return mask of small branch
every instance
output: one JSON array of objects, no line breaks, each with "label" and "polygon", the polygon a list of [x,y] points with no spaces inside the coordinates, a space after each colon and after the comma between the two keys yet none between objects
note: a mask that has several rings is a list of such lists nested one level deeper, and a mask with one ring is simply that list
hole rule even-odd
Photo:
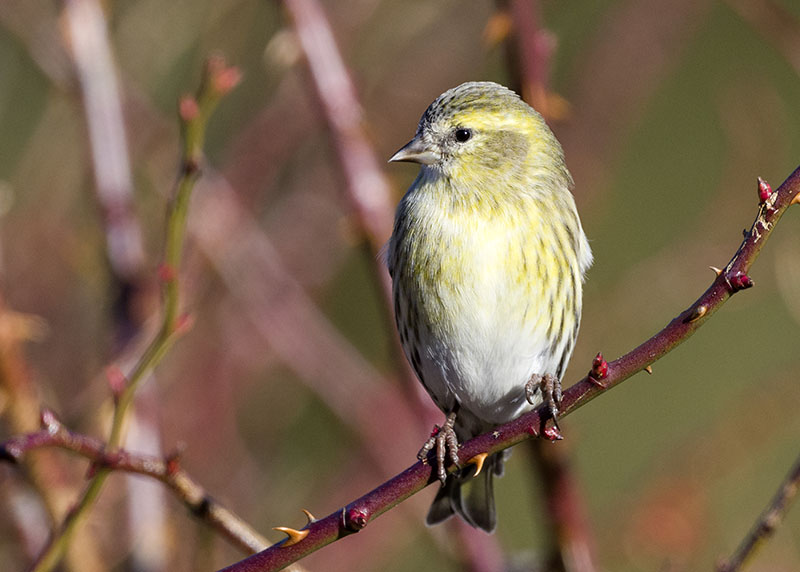
[{"label": "small branch", "polygon": [[292,23],[300,45],[306,57],[314,84],[328,125],[333,135],[336,150],[345,175],[347,197],[373,251],[378,253],[391,235],[394,209],[391,200],[390,187],[364,128],[364,116],[354,86],[337,46],[330,26],[322,9],[316,0],[282,0]]},{"label": "small branch", "polygon": [[104,212],[108,256],[115,275],[119,281],[131,281],[137,279],[144,264],[144,251],[140,229],[133,206],[133,193],[123,115],[114,63],[102,8],[98,0],[66,0],[64,13],[69,33],[69,46],[80,82],[91,150],[97,198]]},{"label": "small branch", "polygon": [[[386,266],[379,255],[390,236],[393,228],[394,208],[389,184],[364,126],[365,122],[354,85],[337,45],[327,18],[317,0],[282,0],[308,64],[316,93],[323,110],[345,178],[345,194],[357,223],[365,237],[369,248],[371,263],[383,300],[382,309],[388,325],[394,323],[391,283]],[[392,356],[403,383],[403,388],[407,401],[417,409],[417,415],[428,417],[433,408],[419,400],[418,381],[403,353],[398,336],[393,336]]]},{"label": "small branch", "polygon": [[800,486],[800,457],[798,457],[789,473],[782,483],[771,501],[737,549],[733,556],[717,565],[717,572],[735,572],[742,569],[744,565],[771,536],[782,522],[784,517],[792,503]]},{"label": "small branch", "polygon": [[[567,113],[567,103],[560,97],[550,91],[548,85],[550,62],[556,43],[555,36],[547,30],[540,26],[540,4],[532,0],[496,0],[497,11],[490,22],[494,24],[491,29],[499,29],[502,33],[491,34],[490,41],[504,39],[508,70],[511,76],[511,88],[521,95],[523,99],[538,111],[549,121],[561,120]],[[498,25],[498,20],[504,24]]]},{"label": "small branch", "polygon": [[553,537],[548,548],[550,553],[547,557],[546,570],[563,570],[567,572],[593,572],[598,569],[595,562],[593,552],[593,536],[590,528],[585,505],[569,461],[569,451],[564,447],[555,447],[544,439],[531,440],[526,446],[540,480],[546,507],[548,526]]},{"label": "small branch", "polygon": [[[183,138],[182,167],[175,194],[170,204],[167,222],[164,259],[160,271],[162,281],[163,315],[159,330],[140,358],[127,378],[120,372],[112,370],[111,383],[115,398],[115,407],[110,434],[106,447],[113,452],[121,443],[125,420],[138,388],[164,356],[178,337],[188,329],[191,320],[186,316],[179,316],[179,288],[177,271],[182,253],[190,195],[199,176],[203,157],[202,151],[208,119],[218,103],[239,81],[240,75],[236,68],[228,67],[221,57],[213,57],[208,60],[196,97],[184,97],[180,103],[179,112]],[[62,557],[79,522],[96,500],[109,473],[108,469],[100,468],[87,487],[78,503],[71,509],[59,528],[51,537],[31,570],[35,572],[45,572],[54,569]]]},{"label": "small branch", "polygon": [[48,447],[60,448],[74,453],[93,461],[94,470],[119,471],[138,474],[153,478],[163,483],[172,490],[194,516],[210,525],[233,544],[246,553],[253,553],[263,549],[270,543],[240,518],[211,498],[201,486],[181,468],[178,456],[173,455],[163,459],[153,456],[137,455],[121,449],[110,453],[101,440],[71,432],[48,410],[44,410],[41,415],[42,427],[41,431],[11,438],[0,446],[0,459],[16,463],[31,450]]},{"label": "small branch", "polygon": [[[345,191],[356,221],[367,240],[372,256],[376,258],[391,234],[394,214],[390,188],[365,129],[363,113],[355,88],[342,58],[326,16],[317,0],[282,0],[308,64],[316,92],[333,138],[335,148],[345,179]],[[376,273],[387,308],[391,308],[391,284],[383,263],[375,265]]]},{"label": "small branch", "polygon": [[[737,291],[753,285],[747,273],[789,204],[800,203],[800,166],[779,188],[760,204],[758,214],[750,230],[725,269],[720,271],[710,287],[686,310],[650,339],[615,361],[607,363],[598,355],[589,374],[565,392],[558,417],[566,416],[607,390],[644,369],[685,340]],[[303,530],[306,534],[303,540],[290,545],[284,541],[223,570],[227,572],[265,572],[277,570],[339,539],[361,530],[372,520],[437,480],[429,464],[417,463],[344,507],[323,518],[309,523]],[[540,433],[546,418],[538,409],[462,444],[457,452],[462,466],[479,453],[494,453],[512,446]]]}]

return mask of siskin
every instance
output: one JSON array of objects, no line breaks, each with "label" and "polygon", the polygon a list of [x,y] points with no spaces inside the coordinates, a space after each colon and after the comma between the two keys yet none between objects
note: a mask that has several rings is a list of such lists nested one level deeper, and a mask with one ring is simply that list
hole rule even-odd
[{"label": "siskin", "polygon": [[437,472],[442,485],[427,515],[428,524],[437,523],[457,513],[473,526],[491,532],[496,525],[492,478],[502,473],[504,454],[490,455],[478,477],[472,480],[472,467],[463,468],[448,479],[444,466],[446,457],[456,463],[458,442],[472,438],[545,402],[554,418],[560,398],[560,381],[575,344],[581,314],[583,277],[593,258],[571,195],[572,178],[566,167],[561,146],[541,116],[506,87],[490,82],[469,82],[445,92],[430,105],[421,118],[414,138],[389,160],[420,163],[420,173],[399,204],[388,249],[388,265],[392,279],[396,322],[405,354],[431,398],[448,417],[445,423],[419,453],[424,461],[431,449],[436,449]]}]

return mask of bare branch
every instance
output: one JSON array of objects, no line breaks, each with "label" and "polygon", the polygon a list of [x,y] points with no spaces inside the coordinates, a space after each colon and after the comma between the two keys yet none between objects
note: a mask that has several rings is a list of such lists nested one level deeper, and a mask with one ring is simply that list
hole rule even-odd
[{"label": "bare branch", "polygon": [[717,572],[735,572],[742,569],[744,565],[755,553],[772,535],[781,523],[796,495],[800,482],[800,457],[798,457],[794,465],[765,510],[761,515],[735,552],[730,558],[718,564]]},{"label": "bare branch", "polygon": [[[791,204],[800,203],[800,167],[798,167],[780,187],[760,203],[757,217],[730,261],[719,273],[709,288],[699,298],[658,333],[630,352],[610,363],[596,358],[588,375],[565,392],[559,412],[559,418],[568,415],[594,398],[646,368],[688,338],[737,291],[754,285],[747,273],[782,215]],[[309,532],[303,540],[288,546],[284,541],[242,561],[225,568],[226,572],[265,572],[279,569],[330,543],[362,529],[372,520],[437,480],[429,464],[418,462],[368,493],[322,519],[309,523],[303,530]],[[480,453],[494,453],[541,434],[547,415],[536,410],[462,444],[458,452],[461,466]]]}]

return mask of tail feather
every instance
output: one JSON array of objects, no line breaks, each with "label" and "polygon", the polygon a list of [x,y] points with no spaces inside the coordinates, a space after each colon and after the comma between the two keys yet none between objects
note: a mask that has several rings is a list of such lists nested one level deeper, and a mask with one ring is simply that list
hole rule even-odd
[{"label": "tail feather", "polygon": [[450,476],[444,486],[440,488],[431,506],[426,519],[427,524],[432,525],[444,521],[456,513],[473,527],[482,529],[487,532],[493,532],[496,527],[497,520],[493,489],[493,476],[502,474],[504,454],[495,454],[487,458],[482,471],[477,477],[473,477],[475,469],[472,465],[465,468]]}]

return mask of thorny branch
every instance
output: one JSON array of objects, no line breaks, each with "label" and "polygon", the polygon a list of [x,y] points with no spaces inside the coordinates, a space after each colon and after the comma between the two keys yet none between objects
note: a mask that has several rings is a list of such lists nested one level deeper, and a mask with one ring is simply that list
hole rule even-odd
[{"label": "thorny branch", "polygon": [[[717,276],[709,287],[700,297],[659,332],[633,350],[614,361],[607,362],[598,354],[589,373],[565,392],[558,417],[566,416],[606,391],[643,370],[649,370],[650,365],[688,338],[735,293],[754,284],[747,273],[781,217],[789,206],[800,202],[800,167],[798,167],[775,192],[759,180],[760,205],[757,217],[725,269],[716,269]],[[429,464],[417,463],[341,509],[321,519],[312,521],[300,531],[287,531],[290,537],[251,557],[225,568],[224,572],[264,572],[278,570],[334,541],[361,530],[372,520],[437,480]],[[543,412],[536,410],[460,445],[458,457],[462,466],[481,453],[494,453],[541,434],[547,419]],[[554,435],[548,429],[544,435]]]}]

